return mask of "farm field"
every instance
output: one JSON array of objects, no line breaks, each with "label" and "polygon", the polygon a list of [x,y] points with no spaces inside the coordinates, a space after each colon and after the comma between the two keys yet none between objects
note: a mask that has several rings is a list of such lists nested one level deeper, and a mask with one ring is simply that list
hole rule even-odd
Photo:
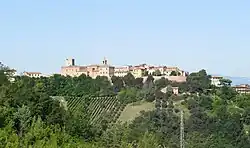
[{"label": "farm field", "polygon": [[130,122],[134,120],[136,117],[140,116],[140,112],[143,111],[150,111],[155,109],[155,103],[153,102],[139,101],[141,102],[132,103],[127,105],[121,114],[118,120],[119,121],[123,122],[122,123],[126,122]]},{"label": "farm field", "polygon": [[110,118],[109,119],[109,122],[112,123],[116,122],[125,106],[119,102],[116,96],[105,96],[103,97],[71,97],[66,99],[67,103],[67,109],[70,111],[74,112],[80,109],[86,105],[86,107],[90,115],[91,121],[92,123],[96,123],[101,122],[102,119],[106,117]]}]

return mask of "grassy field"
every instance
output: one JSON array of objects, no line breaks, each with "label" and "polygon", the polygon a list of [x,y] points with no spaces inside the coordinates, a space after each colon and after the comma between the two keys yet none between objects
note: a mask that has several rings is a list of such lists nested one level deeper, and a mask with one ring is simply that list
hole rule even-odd
[{"label": "grassy field", "polygon": [[[132,103],[127,105],[121,114],[118,120],[119,121],[123,123],[125,122],[129,122],[133,121],[136,117],[140,116],[140,112],[143,111],[151,111],[155,109],[155,103],[153,102],[139,101],[141,102]],[[181,102],[183,101],[178,101],[174,103],[175,108],[179,109],[184,111],[184,116],[187,120],[189,118],[190,114],[189,110],[183,105],[181,105]]]},{"label": "grassy field", "polygon": [[121,114],[118,120],[119,121],[123,122],[122,123],[126,122],[130,122],[134,120],[135,118],[139,116],[141,111],[150,111],[155,109],[155,103],[151,102],[141,101],[140,102],[132,103],[127,105]]}]

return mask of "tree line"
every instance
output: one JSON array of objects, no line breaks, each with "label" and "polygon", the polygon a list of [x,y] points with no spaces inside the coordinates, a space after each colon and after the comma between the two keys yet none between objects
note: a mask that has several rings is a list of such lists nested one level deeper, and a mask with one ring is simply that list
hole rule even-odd
[{"label": "tree line", "polygon": [[[51,77],[31,78],[23,76],[16,76],[14,82],[9,81],[12,76],[12,70],[2,64],[0,67],[0,145],[3,147],[55,147],[112,148],[139,148],[166,147],[179,148],[180,115],[180,111],[184,110],[185,140],[185,146],[191,148],[248,148],[250,144],[250,138],[249,134],[250,126],[250,96],[238,94],[230,86],[230,80],[222,80],[222,87],[218,88],[211,86],[210,77],[205,70],[189,74],[185,83],[171,82],[164,78],[154,81],[153,77],[149,75],[145,83],[141,78],[134,78],[133,75],[129,74],[122,78],[118,77],[112,77],[110,81],[107,77],[98,77],[94,79],[84,75],[77,77],[67,77],[56,75]],[[61,105],[59,100],[54,99],[50,96],[71,96],[80,97],[87,95],[103,96],[108,95],[115,95],[125,104],[143,100],[155,103],[155,109],[152,111],[144,111],[131,123],[118,123],[111,125],[106,124],[106,117],[99,123],[91,124],[90,120],[90,116],[84,107],[75,112],[71,112],[67,110]],[[171,87],[178,86],[182,95],[178,96],[172,94]],[[181,103],[176,102],[177,97],[181,97]],[[167,92],[162,92],[161,89],[167,87]]]}]

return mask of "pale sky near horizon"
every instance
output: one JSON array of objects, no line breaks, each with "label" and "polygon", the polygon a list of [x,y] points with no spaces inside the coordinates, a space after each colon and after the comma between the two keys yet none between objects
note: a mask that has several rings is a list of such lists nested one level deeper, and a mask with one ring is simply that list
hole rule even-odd
[{"label": "pale sky near horizon", "polygon": [[250,77],[250,72],[248,64],[250,63],[250,0],[211,0],[207,1],[197,0],[86,0],[1,0],[0,5],[0,61],[9,66],[18,69],[18,71],[37,71],[48,73],[59,72],[62,65],[67,57],[74,57],[78,65],[95,64],[100,63],[104,56],[108,58],[112,65],[125,65],[146,63],[156,65],[177,66],[188,71],[195,71],[204,68],[210,73],[231,76],[245,76]]}]

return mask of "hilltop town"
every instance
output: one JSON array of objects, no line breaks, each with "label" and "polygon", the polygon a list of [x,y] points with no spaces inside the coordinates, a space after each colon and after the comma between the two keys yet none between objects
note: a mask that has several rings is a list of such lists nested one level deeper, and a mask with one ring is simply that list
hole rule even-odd
[{"label": "hilltop town", "polygon": [[[69,58],[65,60],[65,65],[61,67],[61,71],[60,74],[64,76],[68,76],[77,77],[83,74],[84,74],[93,78],[95,78],[98,76],[105,76],[111,78],[112,76],[123,77],[129,73],[130,73],[136,78],[144,77],[149,75],[158,76],[177,76],[181,79],[180,80],[176,79],[177,81],[181,81],[185,80],[181,77],[185,77],[189,74],[186,72],[177,67],[161,66],[153,66],[145,64],[143,64],[132,66],[122,66],[116,67],[112,65],[109,65],[108,61],[105,57],[102,62],[102,63],[98,64],[86,65],[78,65],[76,64],[76,60],[72,58]],[[35,77],[48,76],[45,74],[40,73],[42,72],[24,72],[24,75],[31,77]]]},{"label": "hilltop town", "polygon": [[[144,81],[146,80],[148,75],[152,75],[153,76],[155,80],[157,80],[163,77],[171,81],[178,82],[186,82],[186,79],[189,74],[189,72],[185,71],[178,67],[168,66],[156,66],[144,64],[124,66],[114,66],[109,64],[107,59],[105,57],[100,64],[82,65],[78,65],[76,64],[76,60],[73,58],[67,58],[65,61],[65,65],[61,66],[60,75],[65,76],[78,77],[84,74],[85,75],[90,77],[94,79],[98,76],[104,76],[110,79],[114,76],[119,77],[123,77],[130,73],[136,78],[143,78],[143,82]],[[242,93],[250,93],[250,85],[246,84],[243,84],[239,85],[233,86],[237,92]],[[26,76],[35,78],[44,77],[49,77],[53,75],[50,75],[44,74],[40,72],[24,72],[23,75]],[[220,76],[211,76],[210,81],[211,79],[211,84],[217,87],[220,87],[220,81],[224,78]]]}]

